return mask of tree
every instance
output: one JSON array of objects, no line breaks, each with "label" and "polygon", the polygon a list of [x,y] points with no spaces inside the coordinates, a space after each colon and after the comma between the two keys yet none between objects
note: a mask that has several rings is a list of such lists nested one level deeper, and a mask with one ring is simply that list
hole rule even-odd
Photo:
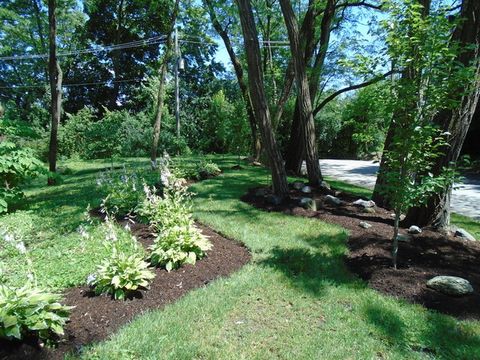
[{"label": "tree", "polygon": [[315,129],[311,99],[309,84],[306,71],[306,65],[303,59],[302,50],[300,43],[300,36],[296,17],[291,5],[288,0],[280,0],[282,10],[289,36],[290,42],[291,53],[294,66],[294,70],[298,95],[298,109],[300,117],[300,122],[302,138],[306,157],[307,172],[310,184],[316,186],[320,185],[322,180],[316,143]]},{"label": "tree", "polygon": [[263,74],[258,36],[251,5],[249,0],[236,0],[239,12],[243,33],[245,49],[248,67],[249,83],[250,94],[254,110],[258,120],[262,137],[262,141],[269,159],[272,175],[273,190],[276,195],[284,196],[288,193],[288,188],[285,170],[282,158],[275,139],[272,129],[269,107],[266,97],[263,80]]},{"label": "tree", "polygon": [[[57,58],[56,39],[57,32],[56,13],[56,0],[49,0],[48,5],[49,29],[49,73],[51,97],[51,125],[50,132],[49,155],[49,169],[50,173],[55,173],[56,171],[57,152],[58,142],[58,127],[60,123],[62,95],[62,71]],[[55,185],[56,181],[54,177],[51,175],[48,178],[48,185]]]},{"label": "tree", "polygon": [[[172,51],[172,35],[175,25],[179,8],[179,0],[176,0],[172,12],[170,20],[170,30],[167,36],[165,51],[160,67],[159,84],[158,86],[157,103],[155,110],[155,115],[153,135],[151,150],[151,165],[153,169],[157,169],[157,154],[160,132],[164,102],[165,92],[165,83],[168,64],[171,59]],[[179,66],[176,62],[174,66]]]},{"label": "tree", "polygon": [[[452,37],[451,47],[461,46],[456,59],[461,68],[466,70],[463,81],[459,81],[457,73],[453,72],[447,80],[453,85],[448,94],[446,105],[453,102],[457,106],[441,108],[433,118],[433,123],[449,135],[447,140],[448,144],[443,150],[443,155],[436,160],[432,170],[433,175],[438,176],[443,169],[448,168],[454,169],[458,159],[469,128],[475,113],[479,107],[480,89],[480,2],[473,0],[463,0],[460,15],[460,21]],[[414,223],[419,226],[431,226],[438,229],[447,229],[450,224],[450,204],[451,186],[447,186],[431,196],[424,206],[412,208],[407,214],[406,223]]]}]

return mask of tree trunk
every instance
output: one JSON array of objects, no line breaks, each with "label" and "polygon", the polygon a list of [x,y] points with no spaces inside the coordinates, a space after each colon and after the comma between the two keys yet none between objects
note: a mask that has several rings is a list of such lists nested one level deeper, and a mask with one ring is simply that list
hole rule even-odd
[{"label": "tree trunk", "polygon": [[258,162],[261,154],[261,144],[259,135],[257,129],[257,121],[252,106],[252,104],[247,85],[242,65],[235,52],[227,31],[223,28],[218,19],[216,13],[212,0],[205,0],[205,4],[208,10],[211,21],[214,28],[223,41],[228,54],[233,66],[240,89],[245,105],[251,131],[252,139],[252,154]]},{"label": "tree trunk", "polygon": [[288,194],[288,188],[286,175],[282,158],[273,133],[272,128],[269,108],[265,92],[258,35],[253,15],[251,4],[249,0],[236,0],[239,10],[241,24],[243,32],[248,68],[250,96],[255,114],[258,120],[264,146],[270,163],[272,174],[273,191],[277,195],[282,197]]},{"label": "tree trunk", "polygon": [[[447,140],[449,146],[445,148],[444,154],[436,160],[432,173],[437,176],[441,173],[443,168],[454,166],[460,155],[461,150],[469,128],[475,113],[480,106],[480,2],[476,0],[463,0],[460,18],[464,19],[457,27],[452,38],[455,41],[460,43],[462,48],[470,47],[470,50],[465,50],[457,56],[458,62],[465,66],[475,66],[475,73],[470,84],[462,84],[450,94],[450,98],[459,102],[459,108],[443,110],[434,117],[433,122],[446,132],[450,133]],[[448,229],[450,224],[450,208],[451,186],[441,192],[434,194],[427,202],[425,206],[412,208],[407,214],[405,223],[421,226],[430,226],[442,230]]]},{"label": "tree trunk", "polygon": [[[61,110],[62,80],[62,72],[56,54],[56,0],[49,0],[48,3],[49,31],[49,72],[51,95],[51,127],[49,149],[49,169],[51,173],[55,173],[56,171],[57,150],[58,144],[58,127],[60,122]],[[48,185],[55,185],[55,178],[49,175],[48,180]]]},{"label": "tree trunk", "polygon": [[[165,52],[160,69],[160,79],[157,97],[157,102],[155,112],[155,116],[154,127],[151,151],[151,165],[152,169],[157,169],[157,157],[158,145],[160,134],[162,117],[165,94],[165,81],[168,65],[171,58],[172,42],[172,35],[178,13],[180,0],[176,0],[173,10],[170,26],[170,31],[167,38]],[[178,67],[178,64],[174,65]]]}]

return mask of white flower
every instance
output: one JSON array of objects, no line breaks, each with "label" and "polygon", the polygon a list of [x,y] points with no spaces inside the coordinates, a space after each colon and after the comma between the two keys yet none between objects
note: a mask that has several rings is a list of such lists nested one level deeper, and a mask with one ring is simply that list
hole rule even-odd
[{"label": "white flower", "polygon": [[125,228],[126,231],[130,231],[131,229],[130,225],[131,224],[127,223],[124,228]]},{"label": "white flower", "polygon": [[25,246],[23,242],[18,242],[15,246],[18,251],[22,254],[25,254],[27,251]]},{"label": "white flower", "polygon": [[4,240],[8,243],[13,244],[15,241],[14,236],[12,234],[6,233],[4,236]]},{"label": "white flower", "polygon": [[86,282],[87,286],[93,286],[96,280],[96,276],[95,274],[91,274],[87,276]]}]

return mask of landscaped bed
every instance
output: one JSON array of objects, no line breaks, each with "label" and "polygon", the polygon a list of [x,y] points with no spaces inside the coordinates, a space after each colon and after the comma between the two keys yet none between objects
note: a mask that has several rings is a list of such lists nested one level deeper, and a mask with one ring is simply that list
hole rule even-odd
[{"label": "landscaped bed", "polygon": [[[125,301],[115,301],[108,295],[95,296],[94,292],[86,286],[72,288],[66,292],[65,304],[76,307],[71,311],[70,321],[65,328],[65,337],[59,340],[58,348],[40,348],[35,338],[25,342],[12,342],[0,341],[0,359],[62,359],[65,354],[71,352],[76,353],[81,352],[83,346],[103,340],[136,316],[150,310],[158,309],[180,298],[190,290],[201,287],[220,277],[227,276],[240,268],[249,261],[250,255],[247,249],[237,242],[227,239],[205,226],[197,225],[213,245],[212,250],[207,252],[207,256],[197,262],[195,266],[191,265],[185,265],[178,269],[170,272],[160,268],[155,269],[156,276],[150,285],[149,290],[137,292],[132,298]],[[132,232],[145,248],[153,243],[154,238],[148,226],[143,224],[134,224],[132,228]]]},{"label": "landscaped bed", "polygon": [[[307,195],[300,190],[291,189],[289,194],[290,198],[280,204],[275,204],[275,199],[270,195],[271,189],[257,187],[249,190],[241,199],[246,202],[264,210],[282,212],[288,214],[318,219],[339,225],[349,230],[350,234],[348,242],[349,251],[345,259],[348,268],[367,282],[369,286],[381,292],[419,304],[429,308],[464,319],[480,319],[480,310],[477,306],[480,302],[480,275],[478,271],[478,260],[480,256],[480,243],[473,241],[468,241],[461,238],[450,236],[426,229],[420,234],[413,235],[407,234],[407,229],[402,229],[401,233],[406,235],[406,241],[400,242],[398,258],[398,270],[392,269],[391,251],[393,231],[393,220],[391,211],[376,206],[369,209],[352,204],[359,198],[323,188],[319,189],[311,188],[312,192]],[[473,294],[457,297],[447,295],[427,287],[427,280],[440,275],[457,276],[469,280],[474,290]],[[299,206],[302,199],[311,198],[315,204],[315,209]],[[326,198],[327,194],[334,194],[342,203],[336,204]],[[364,222],[372,226],[366,229],[359,225]]]}]

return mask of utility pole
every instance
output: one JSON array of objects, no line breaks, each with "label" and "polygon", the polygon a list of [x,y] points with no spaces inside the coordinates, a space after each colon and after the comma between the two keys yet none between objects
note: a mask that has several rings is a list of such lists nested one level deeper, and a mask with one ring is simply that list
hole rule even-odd
[{"label": "utility pole", "polygon": [[179,57],[178,34],[178,30],[176,26],[175,28],[175,107],[176,125],[177,137],[179,140],[180,136],[180,117],[179,113],[180,109],[179,86]]}]

